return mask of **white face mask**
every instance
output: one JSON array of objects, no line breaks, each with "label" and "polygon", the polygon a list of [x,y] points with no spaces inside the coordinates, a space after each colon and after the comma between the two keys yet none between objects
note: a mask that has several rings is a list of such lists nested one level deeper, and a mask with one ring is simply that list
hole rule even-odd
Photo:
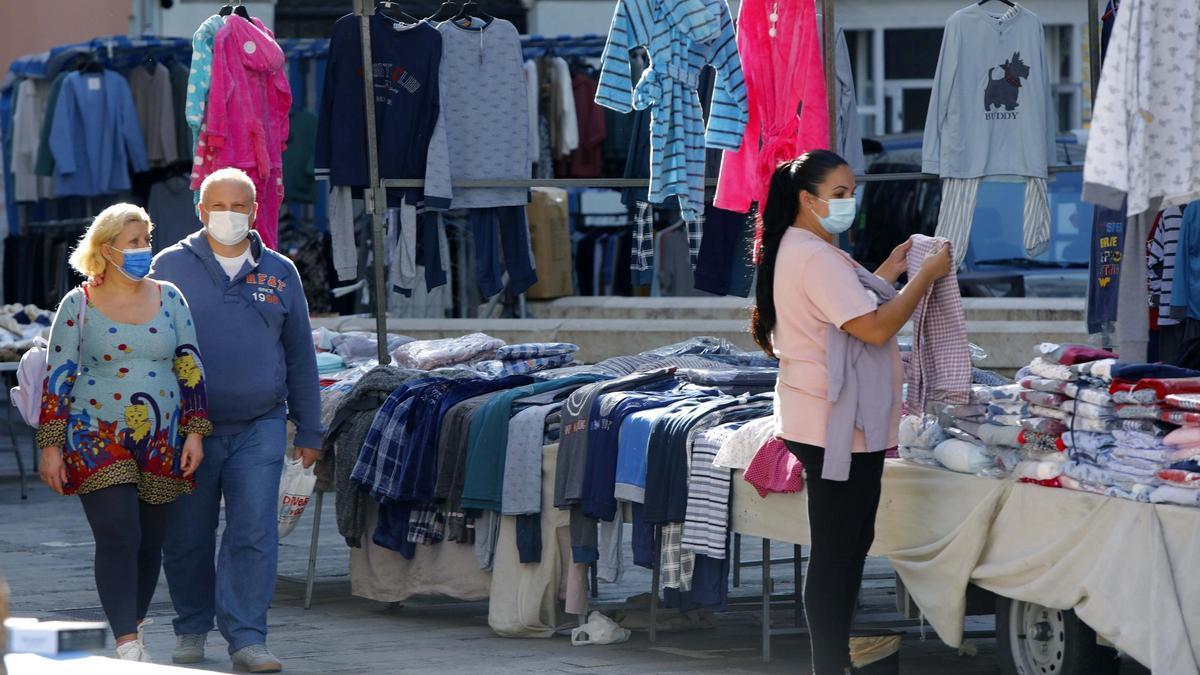
[{"label": "white face mask", "polygon": [[219,243],[226,246],[233,246],[243,241],[248,235],[250,219],[248,214],[231,211],[209,211],[207,227],[209,234]]}]

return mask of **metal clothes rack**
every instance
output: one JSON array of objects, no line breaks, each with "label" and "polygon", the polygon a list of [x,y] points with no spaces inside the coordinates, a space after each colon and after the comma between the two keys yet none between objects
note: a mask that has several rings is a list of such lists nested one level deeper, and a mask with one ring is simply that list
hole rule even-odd
[{"label": "metal clothes rack", "polygon": [[[387,189],[424,187],[424,179],[380,179],[376,146],[368,142],[369,181],[373,187],[364,190],[364,200],[372,220],[374,298],[380,364],[390,362],[386,350],[386,306],[383,240]],[[646,179],[605,178],[591,179],[472,180],[453,181],[453,187],[472,188],[489,187],[622,188],[646,186]],[[577,50],[591,54],[595,48],[603,49],[607,38],[597,35],[546,37],[535,35],[522,39],[523,53],[571,55]],[[835,80],[835,0],[819,0],[822,8],[823,54],[826,82]],[[1098,0],[1088,0],[1090,72],[1093,101],[1099,78]],[[354,13],[359,16],[363,63],[372,63],[369,18],[375,11],[375,2],[371,0],[354,0]],[[916,172],[868,174],[855,177],[861,183],[924,180],[937,180],[938,175]],[[373,81],[364,77],[364,95],[366,103],[366,127],[368,138],[376,138],[376,123],[373,102]],[[830,120],[836,120],[837,102],[837,87],[827,87],[827,102]],[[1082,172],[1081,165],[1049,166],[1049,174]],[[833,122],[830,126],[830,148],[837,145],[837,125]],[[706,185],[711,187],[717,183],[714,179],[706,179]]]}]

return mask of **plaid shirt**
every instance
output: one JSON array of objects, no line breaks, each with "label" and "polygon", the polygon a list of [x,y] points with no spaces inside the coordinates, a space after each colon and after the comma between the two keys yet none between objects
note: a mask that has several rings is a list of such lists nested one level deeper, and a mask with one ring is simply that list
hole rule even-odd
[{"label": "plaid shirt", "polygon": [[496,350],[495,359],[503,361],[509,361],[531,359],[573,354],[579,350],[578,345],[567,343],[528,343],[524,344],[509,345]]},{"label": "plaid shirt", "polygon": [[632,241],[631,271],[637,273],[649,272],[652,268],[654,253],[654,214],[652,206],[645,202],[637,202]]},{"label": "plaid shirt", "polygon": [[690,591],[695,561],[695,553],[690,550],[684,550],[682,543],[684,527],[682,523],[669,523],[661,526],[662,538],[662,584],[664,588],[675,588],[685,591]]},{"label": "plaid shirt", "polygon": [[[654,213],[651,205],[645,202],[638,202],[634,219],[634,228],[631,240],[631,270],[634,274],[635,281],[643,281],[647,278],[644,275],[652,270],[655,253]],[[686,221],[691,266],[694,270],[698,262],[703,235],[705,219],[704,213],[700,212],[691,220]]]},{"label": "plaid shirt", "polygon": [[574,363],[574,355],[569,353],[539,358],[531,358],[523,360],[492,360],[476,364],[475,369],[479,372],[492,377],[501,377],[511,375],[520,375],[567,366]]},{"label": "plaid shirt", "polygon": [[396,449],[406,447],[409,435],[408,417],[418,393],[426,387],[446,381],[440,378],[421,378],[404,384],[392,392],[376,414],[351,474],[351,481],[360,485],[374,498],[381,503],[398,501],[401,494],[401,474],[403,467],[403,457]]},{"label": "plaid shirt", "polygon": [[[931,399],[951,403],[968,403],[973,370],[966,333],[965,320],[956,272],[952,269],[949,275],[938,280],[918,304],[913,316],[913,343],[908,374],[908,410],[924,410],[926,401]],[[908,255],[908,274],[910,279],[915,277],[927,255],[939,245],[947,243],[945,239],[914,235],[912,247]]]},{"label": "plaid shirt", "polygon": [[446,529],[446,517],[434,505],[417,506],[411,511],[407,535],[407,541],[411,543],[430,545],[439,543],[443,541]]}]

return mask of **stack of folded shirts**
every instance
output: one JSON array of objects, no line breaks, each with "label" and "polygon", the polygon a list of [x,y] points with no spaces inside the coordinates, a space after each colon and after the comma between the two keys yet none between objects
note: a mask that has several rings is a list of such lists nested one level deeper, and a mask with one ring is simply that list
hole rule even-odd
[{"label": "stack of folded shirts", "polygon": [[[1200,491],[1200,427],[1189,426],[1180,428],[1166,435],[1162,440],[1167,448],[1166,460],[1169,464],[1158,471],[1157,476],[1166,486]],[[1190,499],[1196,495],[1181,495]],[[1183,503],[1194,503],[1195,499]]]},{"label": "stack of folded shirts", "polygon": [[[1074,459],[1072,451],[1074,443],[1086,442],[1093,448],[1112,446],[1111,432],[1119,426],[1112,398],[1107,389],[1112,378],[1111,369],[1117,362],[1111,352],[1082,345],[1062,345],[1043,343],[1037,347],[1037,357],[1017,375],[1021,386],[1020,399],[1029,407],[1020,422],[1022,429],[1020,439],[1022,461],[1016,472],[1020,480],[1053,486],[1062,485],[1101,493],[1100,485],[1081,485],[1078,479],[1066,475],[1066,468]],[[1084,433],[1097,435],[1084,440],[1072,436]],[[1065,476],[1069,479],[1065,484],[1060,480]]]},{"label": "stack of folded shirts", "polygon": [[529,343],[503,346],[496,349],[493,359],[484,360],[475,364],[475,370],[486,375],[497,377],[526,374],[570,366],[575,363],[574,354],[580,349],[577,345],[566,343]]},{"label": "stack of folded shirts", "polygon": [[1019,427],[1021,418],[1028,414],[1028,404],[1020,399],[1021,387],[1018,383],[993,387],[976,385],[972,388],[971,403],[985,407],[985,423],[992,426]]},{"label": "stack of folded shirts", "polygon": [[924,465],[939,465],[934,453],[935,448],[947,439],[947,435],[935,416],[929,415],[906,415],[900,421],[898,437],[900,458],[911,462]]},{"label": "stack of folded shirts", "polygon": [[967,454],[965,446],[951,444],[944,447],[935,447],[935,455],[941,465],[952,470],[968,473],[984,472],[988,475],[998,477],[1009,474],[1019,461],[1019,437],[1021,420],[1030,413],[1028,404],[1020,399],[1021,387],[1015,383],[995,386],[977,385],[972,387],[970,402],[963,405],[941,406],[933,405],[929,412],[937,414],[945,435],[971,446],[968,462],[959,459]]}]

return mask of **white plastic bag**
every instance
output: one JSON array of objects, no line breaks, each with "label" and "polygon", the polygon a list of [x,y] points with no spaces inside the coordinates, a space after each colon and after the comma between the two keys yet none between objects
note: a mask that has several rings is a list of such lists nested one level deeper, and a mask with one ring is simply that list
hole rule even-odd
[{"label": "white plastic bag", "polygon": [[631,635],[631,631],[623,628],[611,619],[598,611],[594,611],[589,615],[587,623],[572,630],[571,637],[571,644],[575,646],[615,644],[627,641]]},{"label": "white plastic bag", "polygon": [[279,489],[278,534],[280,540],[289,534],[299,520],[311,498],[317,479],[314,471],[315,463],[305,470],[302,459],[289,458],[285,458]]}]

